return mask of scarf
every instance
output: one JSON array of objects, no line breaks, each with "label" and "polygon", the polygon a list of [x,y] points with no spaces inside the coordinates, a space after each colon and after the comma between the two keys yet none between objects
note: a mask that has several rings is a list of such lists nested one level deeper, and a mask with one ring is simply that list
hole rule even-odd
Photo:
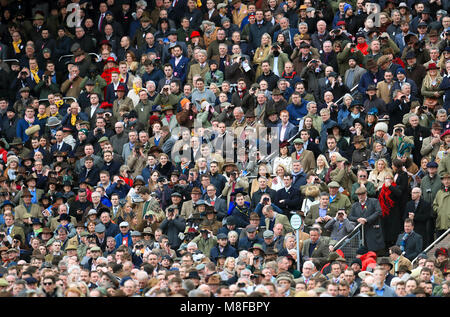
[{"label": "scarf", "polygon": [[20,43],[21,45],[22,40],[17,41],[19,42],[15,42],[13,41],[12,43],[14,50],[16,54],[19,54],[21,51],[19,47]]},{"label": "scarf", "polygon": [[34,80],[36,83],[37,85],[40,81],[40,77],[39,79],[38,73],[39,69],[37,68],[33,70],[30,69],[30,71],[34,79]]},{"label": "scarf", "polygon": [[[382,212],[382,216],[383,218],[389,216],[390,212],[390,209],[395,205],[394,201],[390,198],[391,190],[383,184],[383,185],[380,191],[379,197],[379,201],[381,206]],[[396,185],[395,181],[394,183],[393,181],[392,186],[396,186]]]},{"label": "scarf", "polygon": [[74,126],[76,125],[77,115],[71,114],[71,125]]},{"label": "scarf", "polygon": [[246,91],[246,89],[240,90],[239,88],[238,90],[238,94],[240,99],[242,99],[243,98]]},{"label": "scarf", "polygon": [[46,118],[49,116],[45,113],[43,114],[37,114],[38,121],[39,120],[41,120]]},{"label": "scarf", "polygon": [[293,77],[297,74],[294,70],[291,74],[286,74],[284,71],[282,74],[282,78],[289,79],[293,79]]},{"label": "scarf", "polygon": [[133,82],[133,89],[136,95],[138,95],[140,91],[142,88],[141,87],[137,87]]},{"label": "scarf", "polygon": [[26,117],[27,116],[24,116],[24,120],[31,125],[32,124],[34,123],[35,119],[34,115],[31,119]]}]

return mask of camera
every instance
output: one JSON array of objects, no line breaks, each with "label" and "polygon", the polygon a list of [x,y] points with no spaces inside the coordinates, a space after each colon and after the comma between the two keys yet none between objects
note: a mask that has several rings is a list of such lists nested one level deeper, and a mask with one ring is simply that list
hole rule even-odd
[{"label": "camera", "polygon": [[27,72],[25,71],[21,71],[20,74],[22,76],[27,76]]},{"label": "camera", "polygon": [[351,43],[350,47],[353,48],[357,47],[356,46],[356,44],[355,43]]},{"label": "camera", "polygon": [[168,213],[173,213],[174,212],[174,208],[168,208]]},{"label": "camera", "polygon": [[421,108],[419,109],[426,111],[428,110],[428,107],[423,105],[419,107]]},{"label": "camera", "polygon": [[269,201],[269,197],[268,199],[267,197],[263,199],[263,203],[267,204]]}]

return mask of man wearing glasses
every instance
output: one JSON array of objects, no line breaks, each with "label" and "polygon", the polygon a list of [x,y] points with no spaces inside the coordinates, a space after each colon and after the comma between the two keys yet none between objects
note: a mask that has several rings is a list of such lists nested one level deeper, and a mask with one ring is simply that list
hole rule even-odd
[{"label": "man wearing glasses", "polygon": [[55,277],[53,276],[48,276],[43,279],[42,285],[42,289],[45,295],[45,297],[63,297],[63,295],[60,290],[58,286],[57,288]]},{"label": "man wearing glasses", "polygon": [[351,194],[351,198],[353,202],[354,202],[358,201],[358,197],[356,194],[356,190],[361,187],[365,187],[367,191],[367,196],[372,198],[376,198],[376,189],[372,182],[368,182],[368,174],[366,170],[364,169],[359,169],[357,173],[357,182],[356,182],[352,185]]}]

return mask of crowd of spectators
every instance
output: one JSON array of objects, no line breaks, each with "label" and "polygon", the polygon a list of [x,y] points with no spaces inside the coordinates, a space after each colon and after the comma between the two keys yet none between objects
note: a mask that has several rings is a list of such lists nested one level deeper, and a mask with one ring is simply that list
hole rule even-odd
[{"label": "crowd of spectators", "polygon": [[[432,244],[450,228],[450,121],[450,2],[441,0],[368,0],[228,0],[148,0],[42,1],[0,0],[0,296],[22,297],[295,297],[448,297],[450,293],[448,239]],[[358,250],[344,254],[340,241],[356,230],[362,232]],[[298,244],[290,220],[295,213],[302,218]]]}]

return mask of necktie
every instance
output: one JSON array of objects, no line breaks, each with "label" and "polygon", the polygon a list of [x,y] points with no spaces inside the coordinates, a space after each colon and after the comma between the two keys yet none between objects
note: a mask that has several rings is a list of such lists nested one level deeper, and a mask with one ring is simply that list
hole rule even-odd
[{"label": "necktie", "polygon": [[102,31],[102,25],[104,17],[104,14],[101,14],[101,16],[99,20],[98,30],[101,31]]},{"label": "necktie", "polygon": [[11,227],[8,227],[7,232],[8,237],[9,236],[11,232]]}]

